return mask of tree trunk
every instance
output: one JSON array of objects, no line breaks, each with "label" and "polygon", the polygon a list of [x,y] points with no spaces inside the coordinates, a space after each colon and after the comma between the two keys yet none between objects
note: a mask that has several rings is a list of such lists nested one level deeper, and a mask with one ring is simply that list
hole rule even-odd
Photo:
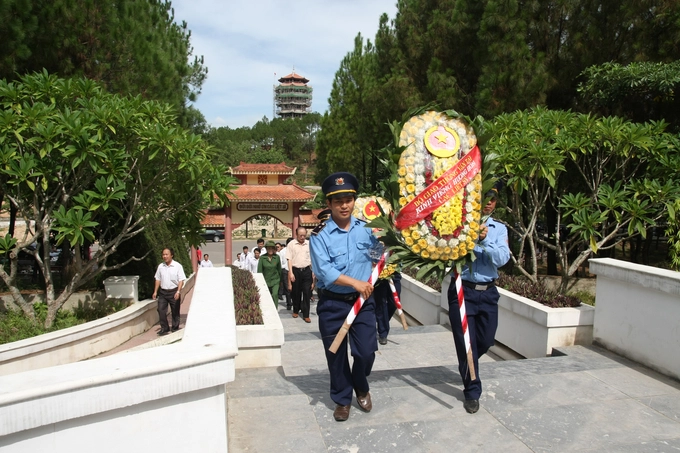
[{"label": "tree trunk", "polygon": [[[556,238],[555,234],[557,226],[557,212],[552,204],[553,203],[546,203],[546,233],[548,236],[547,240],[556,245]],[[555,251],[549,248],[547,250],[547,275],[558,275],[557,264],[557,257]]]}]

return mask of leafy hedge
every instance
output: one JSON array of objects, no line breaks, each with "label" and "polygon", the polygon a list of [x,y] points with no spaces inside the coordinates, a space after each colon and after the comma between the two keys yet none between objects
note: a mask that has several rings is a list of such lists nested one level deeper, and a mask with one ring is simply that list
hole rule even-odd
[{"label": "leafy hedge", "polygon": [[[527,279],[521,276],[515,276],[500,272],[499,278],[496,282],[497,286],[519,295],[553,308],[564,307],[578,307],[582,302],[580,298],[574,295],[567,295],[561,294],[556,290],[549,289],[543,282],[534,283]],[[442,289],[441,284],[436,278],[430,278],[429,280],[420,282],[440,293]],[[417,269],[408,268],[402,271],[416,280]]]},{"label": "leafy hedge", "polygon": [[232,270],[232,277],[234,297],[234,304],[236,321],[236,325],[258,325],[263,324],[262,312],[260,306],[260,295],[255,280],[250,272],[230,266]]},{"label": "leafy hedge", "polygon": [[552,308],[569,307],[577,307],[581,304],[581,300],[574,296],[561,294],[556,290],[551,289],[541,282],[535,283],[522,276],[514,276],[500,272],[498,280],[496,282],[498,286],[523,297],[530,299]]},{"label": "leafy hedge", "polygon": [[20,310],[12,309],[0,314],[0,344],[13,342],[74,326],[110,315],[125,308],[130,304],[126,301],[107,300],[100,303],[80,303],[71,310],[59,310],[54,323],[50,328],[45,328],[44,321],[47,314],[47,305],[43,302],[34,304],[34,309],[37,318],[35,323]]}]

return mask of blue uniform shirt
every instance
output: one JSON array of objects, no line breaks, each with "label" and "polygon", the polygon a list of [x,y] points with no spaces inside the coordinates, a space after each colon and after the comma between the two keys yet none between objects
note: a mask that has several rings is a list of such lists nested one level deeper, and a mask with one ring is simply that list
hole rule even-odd
[{"label": "blue uniform shirt", "polygon": [[339,228],[332,218],[328,219],[322,230],[310,236],[310,251],[313,271],[317,278],[319,288],[338,293],[346,294],[356,291],[352,287],[332,284],[343,274],[361,281],[369,281],[372,269],[372,264],[369,250],[377,243],[377,239],[372,235],[371,229],[365,227],[365,222],[359,220],[352,216],[350,220],[350,230],[346,230]]},{"label": "blue uniform shirt", "polygon": [[461,279],[476,283],[487,283],[498,278],[498,273],[497,269],[507,263],[510,257],[507,228],[501,223],[489,218],[486,223],[488,227],[488,232],[486,238],[476,244],[473,250],[477,259],[465,267],[461,275]]}]

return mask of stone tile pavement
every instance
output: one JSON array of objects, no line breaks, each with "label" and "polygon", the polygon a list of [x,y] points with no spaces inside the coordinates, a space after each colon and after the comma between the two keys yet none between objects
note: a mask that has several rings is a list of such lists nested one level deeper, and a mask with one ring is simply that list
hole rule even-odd
[{"label": "stone tile pavement", "polygon": [[393,320],[388,344],[378,351],[373,373],[369,379],[374,408],[370,413],[362,413],[354,400],[349,421],[336,423],[332,416],[334,404],[329,397],[329,379],[313,305],[310,325],[292,317],[281,305],[279,311],[285,331],[285,343],[282,349],[283,367],[236,370],[236,380],[227,386],[229,415],[229,452],[451,452],[540,452],[544,451],[619,452],[680,452],[680,383],[597,347],[573,347],[561,349],[557,357],[497,362],[497,357],[484,357],[479,367],[484,389],[479,413],[471,415],[464,412],[462,388],[450,331],[442,326],[411,327],[406,332]]}]

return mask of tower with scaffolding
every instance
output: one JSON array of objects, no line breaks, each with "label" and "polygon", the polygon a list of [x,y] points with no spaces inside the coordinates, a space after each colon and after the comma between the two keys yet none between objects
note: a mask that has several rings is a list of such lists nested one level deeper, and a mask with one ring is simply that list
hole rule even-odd
[{"label": "tower with scaffolding", "polygon": [[293,69],[293,72],[278,79],[280,85],[274,86],[274,102],[276,106],[276,115],[281,118],[300,118],[311,112],[312,96],[312,87],[307,85],[309,80],[298,74]]}]

